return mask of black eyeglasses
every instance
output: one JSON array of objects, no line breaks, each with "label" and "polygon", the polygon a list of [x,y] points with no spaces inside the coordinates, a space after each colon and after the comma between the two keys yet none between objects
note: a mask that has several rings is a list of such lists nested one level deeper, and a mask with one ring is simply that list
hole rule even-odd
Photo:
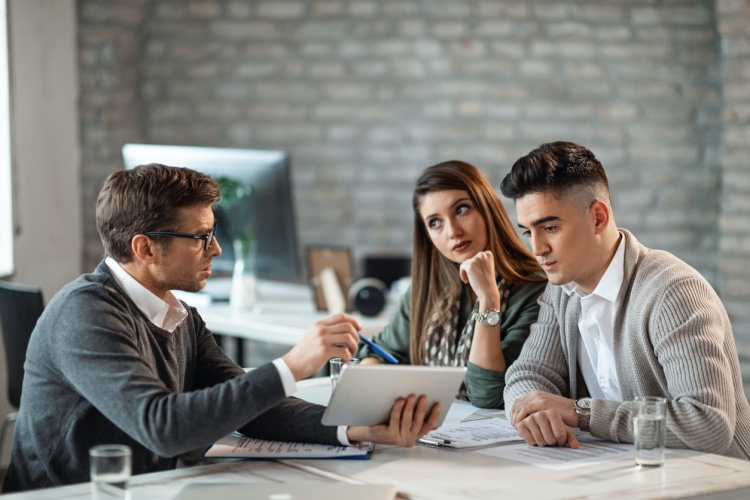
[{"label": "black eyeglasses", "polygon": [[199,240],[204,240],[203,248],[205,252],[210,248],[214,240],[217,223],[216,219],[210,232],[206,234],[200,235],[185,233],[162,231],[155,231],[142,233],[147,236],[157,236],[172,237],[185,238]]}]

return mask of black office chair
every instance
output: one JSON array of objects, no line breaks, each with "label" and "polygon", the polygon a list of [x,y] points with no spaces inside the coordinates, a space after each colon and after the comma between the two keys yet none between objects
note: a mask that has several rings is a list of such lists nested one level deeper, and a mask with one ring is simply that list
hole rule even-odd
[{"label": "black office chair", "polygon": [[[19,285],[0,280],[0,323],[6,356],[6,360],[9,401],[14,408],[19,408],[20,404],[26,352],[30,337],[38,319],[44,308],[42,292],[40,288],[31,286]],[[5,416],[0,431],[0,456],[2,456],[6,432],[10,424],[16,420],[18,413],[14,411]]]}]

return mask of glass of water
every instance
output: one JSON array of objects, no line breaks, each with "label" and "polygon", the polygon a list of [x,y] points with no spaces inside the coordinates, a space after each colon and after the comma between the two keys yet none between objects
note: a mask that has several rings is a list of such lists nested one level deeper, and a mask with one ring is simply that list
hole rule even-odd
[{"label": "glass of water", "polygon": [[329,362],[329,368],[331,380],[332,387],[332,391],[335,390],[336,384],[344,369],[349,365],[359,364],[360,360],[357,358],[351,358],[348,362],[344,363],[342,358],[332,358]]},{"label": "glass of water", "polygon": [[635,460],[637,465],[649,467],[658,467],[663,465],[665,460],[666,420],[666,399],[662,397],[639,396],[635,398],[636,409],[635,407],[634,428]]},{"label": "glass of water", "polygon": [[132,453],[131,448],[125,445],[113,444],[96,445],[89,450],[90,464],[90,478],[92,482],[92,497],[97,500],[110,499],[130,499],[128,488],[128,482],[131,476],[131,467]]}]

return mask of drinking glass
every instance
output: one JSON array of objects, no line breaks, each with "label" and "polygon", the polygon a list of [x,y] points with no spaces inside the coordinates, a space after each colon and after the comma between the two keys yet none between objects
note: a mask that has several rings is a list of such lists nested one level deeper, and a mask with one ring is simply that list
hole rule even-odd
[{"label": "drinking glass", "polygon": [[130,499],[128,484],[131,474],[131,467],[132,453],[131,448],[125,445],[113,444],[96,445],[89,450],[90,464],[90,476],[92,483],[92,495],[95,500],[110,499]]},{"label": "drinking glass", "polygon": [[664,465],[665,455],[666,427],[666,399],[661,397],[637,396],[635,400],[636,406],[634,421],[634,432],[635,460],[637,465],[649,467],[658,467]]},{"label": "drinking glass", "polygon": [[336,384],[344,369],[349,365],[359,364],[360,359],[356,358],[351,358],[348,362],[344,363],[342,358],[332,358],[329,362],[330,375],[331,379],[332,387],[332,391],[335,390]]}]

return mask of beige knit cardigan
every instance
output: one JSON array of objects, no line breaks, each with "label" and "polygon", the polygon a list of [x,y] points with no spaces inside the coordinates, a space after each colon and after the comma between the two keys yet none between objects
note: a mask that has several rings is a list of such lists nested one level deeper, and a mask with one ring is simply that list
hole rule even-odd
[{"label": "beige knit cardigan", "polygon": [[[750,407],[744,393],[736,348],[728,316],[719,298],[707,281],[694,269],[667,252],[649,249],[640,244],[630,232],[620,229],[625,238],[624,279],[617,301],[613,335],[614,355],[623,401],[593,399],[590,431],[593,436],[616,442],[633,442],[634,397],[640,395],[668,397],[667,447],[692,449],[750,460]],[[518,360],[507,370],[504,396],[508,412],[517,398],[535,389],[575,399],[589,395],[577,366],[578,317],[581,299],[575,294],[567,295],[560,286],[549,285],[540,299],[540,313]]]}]

